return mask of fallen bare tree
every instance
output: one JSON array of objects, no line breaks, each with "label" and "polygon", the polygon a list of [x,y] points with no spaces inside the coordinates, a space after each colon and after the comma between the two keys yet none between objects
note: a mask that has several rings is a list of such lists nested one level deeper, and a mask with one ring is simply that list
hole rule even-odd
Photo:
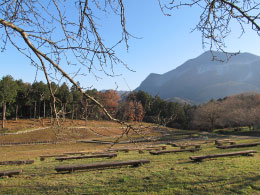
[{"label": "fallen bare tree", "polygon": [[10,177],[14,175],[18,175],[22,173],[22,170],[9,170],[7,171],[0,171],[0,177],[7,176],[9,177],[10,175]]},{"label": "fallen bare tree", "polygon": [[59,157],[54,160],[57,160],[62,161],[66,160],[77,159],[94,158],[112,158],[117,156],[117,153],[104,153],[104,154],[88,155],[77,156],[65,157]]},{"label": "fallen bare tree", "polygon": [[253,150],[247,150],[245,151],[240,151],[227,153],[213,154],[206,155],[196,156],[190,156],[190,159],[194,161],[202,161],[203,159],[212,158],[225,157],[230,156],[234,156],[245,155],[250,156],[254,153],[257,153],[257,151]]},{"label": "fallen bare tree", "polygon": [[146,163],[150,163],[150,160],[142,159],[140,160],[131,160],[127,161],[109,162],[105,162],[88,164],[74,165],[66,165],[56,166],[55,169],[58,172],[72,172],[78,170],[98,169],[101,169],[115,167],[130,166],[137,167],[141,165]]}]

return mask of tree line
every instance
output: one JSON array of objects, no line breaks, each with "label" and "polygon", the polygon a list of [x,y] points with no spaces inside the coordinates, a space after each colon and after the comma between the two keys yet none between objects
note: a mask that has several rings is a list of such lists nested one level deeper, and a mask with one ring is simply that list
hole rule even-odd
[{"label": "tree line", "polygon": [[217,100],[212,100],[206,103],[199,105],[182,104],[174,102],[168,102],[164,100],[157,96],[153,97],[147,93],[139,91],[131,94],[126,98],[140,102],[144,109],[145,114],[143,120],[147,122],[151,122],[167,126],[176,128],[201,130],[212,131],[217,128],[219,129],[230,128],[234,128],[247,127],[251,130],[259,129],[260,125],[260,94],[254,93],[246,93],[224,97]]},{"label": "tree line", "polygon": [[[216,100],[212,100],[207,103],[199,105],[182,104],[175,102],[169,102],[160,98],[159,96],[153,96],[143,91],[127,93],[120,96],[116,90],[99,91],[95,89],[86,90],[86,93],[98,100],[114,118],[126,121],[143,121],[176,128],[210,130],[217,128],[236,127],[247,126],[251,129],[257,128],[260,124],[260,94],[243,94],[231,96]],[[0,81],[0,106],[2,110],[1,117],[3,122],[2,126],[4,129],[4,119],[9,118],[17,119],[20,118],[27,118],[34,119],[38,118],[55,117],[51,101],[51,96],[47,84],[42,82],[26,83],[21,80],[15,80],[9,75],[3,77]],[[85,96],[74,86],[70,87],[65,83],[59,85],[53,82],[51,83],[56,99],[56,112],[63,121],[67,118],[74,119],[86,120],[90,119],[95,120],[104,120],[108,119],[103,110]]]},{"label": "tree line", "polygon": [[[19,118],[39,118],[54,117],[53,108],[51,104],[51,97],[48,85],[42,82],[34,82],[33,84],[25,83],[21,80],[15,80],[9,75],[3,77],[0,81],[0,100],[2,111],[1,116],[3,120],[3,128],[4,126],[4,120],[7,118],[15,118],[16,120]],[[101,111],[98,107],[88,100],[74,87],[69,88],[69,86],[65,83],[58,85],[53,82],[51,83],[56,99],[56,111],[63,120],[67,117],[74,119],[84,119],[88,118],[99,119],[103,118],[104,116]],[[98,91],[94,89],[92,90],[87,90],[87,93],[92,95],[96,97],[104,103],[111,113],[115,113],[120,98],[119,94],[114,91],[108,91],[104,93]]]},{"label": "tree line", "polygon": [[[178,127],[187,128],[190,120],[190,111],[194,108],[189,105],[184,105],[177,103],[165,101],[158,96],[154,97],[147,93],[142,91],[125,94],[121,96],[114,90],[108,90],[103,92],[92,89],[85,92],[99,101],[113,117],[126,121],[141,121],[157,123],[163,125]],[[28,118],[33,119],[38,118],[55,117],[51,103],[51,96],[48,87],[48,85],[42,82],[26,83],[21,80],[15,80],[9,75],[3,77],[0,81],[0,107],[2,108],[1,117],[3,121],[7,118],[19,119],[20,118]],[[53,82],[51,83],[56,99],[56,111],[61,119],[65,120],[66,118],[86,120],[90,119],[97,120],[105,120],[108,118],[99,107],[80,93],[74,86],[70,87],[65,83],[58,85]]]},{"label": "tree line", "polygon": [[193,128],[200,129],[205,129],[212,130],[216,128],[221,128],[238,127],[248,126],[249,130],[256,129],[260,127],[260,94],[246,93],[231,96],[216,100],[212,100],[207,103],[201,105],[197,107],[196,111],[194,113],[193,124]]}]

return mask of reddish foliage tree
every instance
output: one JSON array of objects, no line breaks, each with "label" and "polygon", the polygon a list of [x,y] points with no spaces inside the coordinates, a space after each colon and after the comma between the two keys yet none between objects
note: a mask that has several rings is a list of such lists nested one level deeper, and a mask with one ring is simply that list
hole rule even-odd
[{"label": "reddish foliage tree", "polygon": [[144,114],[144,110],[142,105],[141,102],[131,101],[126,101],[121,107],[121,112],[123,121],[124,120],[137,121],[141,122],[143,120]]},{"label": "reddish foliage tree", "polygon": [[118,103],[120,99],[120,95],[114,90],[107,90],[105,93],[101,92],[99,92],[98,97],[99,95],[100,99],[104,106],[112,116],[115,116],[116,112],[117,114],[118,107]]}]

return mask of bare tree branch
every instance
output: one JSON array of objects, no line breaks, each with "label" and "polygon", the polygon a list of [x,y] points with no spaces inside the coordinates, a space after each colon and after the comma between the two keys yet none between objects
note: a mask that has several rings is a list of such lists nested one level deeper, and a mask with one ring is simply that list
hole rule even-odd
[{"label": "bare tree branch", "polygon": [[[227,57],[238,53],[227,53],[226,48],[225,40],[232,33],[231,25],[233,21],[240,26],[241,32],[241,37],[245,32],[244,25],[250,24],[253,30],[260,36],[260,5],[257,1],[243,0],[178,0],[173,0],[169,2],[165,0],[158,0],[161,8],[166,15],[171,15],[165,11],[171,11],[184,7],[198,8],[201,11],[200,18],[198,18],[198,22],[193,31],[197,30],[201,32],[202,38],[202,44],[204,48],[208,48],[212,51],[213,50],[218,50],[223,52],[227,54]],[[215,59],[213,55],[213,60]]]}]

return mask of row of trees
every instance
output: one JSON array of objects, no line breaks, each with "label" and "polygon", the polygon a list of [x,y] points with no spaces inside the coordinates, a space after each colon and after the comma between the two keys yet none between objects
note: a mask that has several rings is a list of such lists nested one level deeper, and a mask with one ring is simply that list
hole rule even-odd
[{"label": "row of trees", "polygon": [[[92,89],[85,92],[103,104],[106,109],[115,118],[127,121],[142,121],[158,123],[158,124],[179,127],[188,128],[191,120],[191,112],[195,108],[189,105],[182,105],[178,103],[164,101],[159,97],[154,97],[142,91],[125,94],[122,99],[118,93],[113,90],[109,90],[102,92]],[[4,76],[0,82],[0,101],[2,109],[3,128],[5,117],[18,119],[19,118],[38,118],[53,117],[54,115],[53,108],[51,104],[51,96],[48,87],[48,85],[42,82],[36,82],[32,84],[23,82],[22,80],[15,80],[10,76]],[[63,120],[67,117],[74,119],[93,119],[98,120],[107,118],[101,109],[84,96],[74,87],[70,87],[65,83],[58,85],[54,83],[51,83],[56,99],[56,111]]]},{"label": "row of trees", "polygon": [[140,104],[143,108],[144,116],[142,121],[156,123],[161,125],[173,127],[178,128],[182,128],[189,129],[192,127],[191,125],[193,114],[196,108],[196,106],[192,106],[188,104],[182,104],[175,102],[169,102],[165,100],[162,99],[158,96],[153,97],[153,96],[143,91],[139,91],[137,92],[133,92],[128,95],[126,99],[126,102],[136,102]]},{"label": "row of trees", "polygon": [[199,106],[194,113],[193,128],[200,129],[208,129],[212,130],[215,128],[236,127],[247,126],[251,129],[257,129],[260,125],[260,94],[238,94],[240,95],[231,96],[221,99],[217,100],[213,100],[205,104]]},{"label": "row of trees", "polygon": [[128,100],[140,102],[143,107],[144,111],[144,116],[143,120],[147,122],[152,122],[171,127],[189,129],[213,130],[217,128],[223,129],[221,128],[239,127],[248,126],[250,130],[260,128],[260,94],[248,93],[231,96],[216,100],[212,100],[204,104],[198,106],[194,106],[187,104],[182,104],[174,102],[169,102],[162,100],[159,96],[154,97],[142,91],[140,91],[135,93],[131,93],[126,99]]},{"label": "row of trees", "polygon": [[[51,96],[48,87],[48,85],[42,82],[36,82],[32,84],[28,83],[25,83],[21,80],[15,80],[10,76],[4,76],[0,81],[0,102],[2,109],[2,119],[3,121],[2,126],[4,129],[4,121],[7,117],[16,119],[21,118],[38,118],[53,117],[54,114],[52,105],[51,104]],[[98,107],[88,100],[74,87],[69,88],[69,86],[65,83],[58,85],[54,83],[51,83],[56,99],[56,111],[61,118],[69,117],[72,119],[79,119],[91,117],[96,119],[105,118],[101,111]],[[103,103],[111,114],[116,115],[119,101],[120,97],[118,93],[111,90],[104,93],[98,91],[94,89],[92,90],[88,90],[87,93],[95,97]]]},{"label": "row of trees", "polygon": [[[247,126],[251,129],[260,126],[260,94],[244,94],[232,96],[217,100],[211,100],[210,102],[197,106],[192,106],[188,104],[182,104],[174,102],[169,102],[162,99],[158,96],[154,97],[144,91],[132,92],[121,97],[115,90],[109,90],[102,92],[92,89],[85,92],[103,104],[112,117],[126,121],[142,121],[156,123],[162,125],[178,128],[212,130],[215,128],[236,127]],[[37,118],[54,117],[54,112],[51,103],[51,96],[47,84],[41,82],[29,83],[25,83],[21,80],[15,80],[10,76],[5,76],[0,81],[0,102],[2,110],[3,129],[5,117],[12,118]],[[74,87],[70,87],[65,83],[59,85],[51,83],[56,99],[56,112],[64,121],[67,116],[72,119],[83,119],[87,121],[87,119],[103,120],[108,118],[99,107],[84,96]]]}]

